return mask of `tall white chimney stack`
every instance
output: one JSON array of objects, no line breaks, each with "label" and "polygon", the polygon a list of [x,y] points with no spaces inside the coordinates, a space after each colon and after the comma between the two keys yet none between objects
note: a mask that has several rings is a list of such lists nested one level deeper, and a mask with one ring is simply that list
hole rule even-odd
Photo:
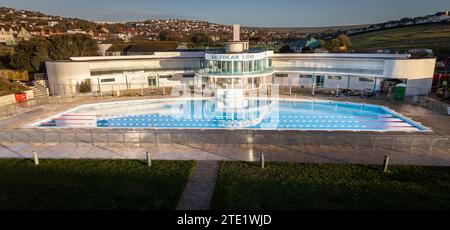
[{"label": "tall white chimney stack", "polygon": [[240,41],[240,25],[238,24],[233,24],[233,41]]}]

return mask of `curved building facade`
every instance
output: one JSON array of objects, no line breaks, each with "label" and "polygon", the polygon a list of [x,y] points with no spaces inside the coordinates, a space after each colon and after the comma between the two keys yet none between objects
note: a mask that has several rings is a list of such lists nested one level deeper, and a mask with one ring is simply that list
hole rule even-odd
[{"label": "curved building facade", "polygon": [[216,89],[220,88],[254,90],[266,85],[277,84],[305,88],[336,88],[358,90],[371,89],[375,91],[383,90],[383,86],[386,81],[404,82],[407,86],[407,95],[415,95],[426,94],[431,91],[432,79],[436,60],[434,58],[412,59],[406,54],[357,54],[351,53],[331,54],[327,53],[295,54],[276,54],[271,51],[253,49],[249,49],[248,42],[239,40],[239,26],[235,25],[233,40],[225,44],[225,49],[219,50],[209,50],[205,52],[157,52],[152,55],[123,56],[74,57],[67,61],[52,61],[46,63],[50,92],[54,95],[70,95],[78,92],[81,82],[88,84],[91,92],[106,92],[129,89],[141,89],[181,85],[201,85]]}]

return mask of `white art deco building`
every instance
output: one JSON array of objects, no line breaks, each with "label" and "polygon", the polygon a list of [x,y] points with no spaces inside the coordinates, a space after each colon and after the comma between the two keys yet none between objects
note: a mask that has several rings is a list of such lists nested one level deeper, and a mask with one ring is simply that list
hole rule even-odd
[{"label": "white art deco building", "polygon": [[279,54],[264,50],[250,49],[248,41],[240,41],[239,25],[233,25],[233,40],[226,43],[225,49],[189,52],[156,52],[152,55],[122,56],[73,57],[68,61],[52,61],[46,63],[50,92],[55,95],[70,95],[76,93],[78,85],[82,82],[89,84],[92,92],[102,93],[128,89],[142,89],[182,85],[207,85],[215,89],[225,88],[251,90],[273,84],[286,85],[303,88],[317,88],[332,89],[336,88],[358,90],[371,89],[375,91],[383,90],[383,85],[389,81],[404,82],[407,86],[407,95],[417,95],[430,93],[436,59],[432,58],[411,59],[408,54],[399,54],[317,53]]}]

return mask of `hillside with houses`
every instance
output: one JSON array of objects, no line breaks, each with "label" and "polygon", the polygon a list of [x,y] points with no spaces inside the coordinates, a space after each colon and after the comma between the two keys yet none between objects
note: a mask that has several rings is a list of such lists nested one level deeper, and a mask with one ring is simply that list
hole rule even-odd
[{"label": "hillside with houses", "polygon": [[[165,40],[165,36],[160,36],[162,32],[170,35],[167,40],[173,40],[181,42],[191,42],[193,36],[200,33],[207,34],[213,43],[221,43],[231,38],[231,26],[197,20],[179,19],[156,19],[134,22],[118,22],[90,21],[82,19],[48,15],[39,12],[0,7],[0,44],[13,46],[23,40],[29,40],[32,36],[43,37],[65,34],[88,34],[95,40],[101,42],[126,43],[145,40],[150,41]],[[283,44],[307,36],[313,36],[317,38],[326,40],[334,38],[341,34],[353,35],[393,28],[434,23],[450,23],[450,16],[448,11],[441,11],[434,14],[412,18],[404,18],[399,20],[369,25],[353,26],[338,26],[310,28],[271,28],[243,27],[241,33],[242,39],[249,40],[254,44],[267,45]]]}]

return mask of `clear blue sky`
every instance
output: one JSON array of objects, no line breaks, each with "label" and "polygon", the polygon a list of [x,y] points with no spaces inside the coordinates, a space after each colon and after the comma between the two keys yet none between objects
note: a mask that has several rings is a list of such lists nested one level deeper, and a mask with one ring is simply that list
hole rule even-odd
[{"label": "clear blue sky", "polygon": [[0,0],[0,6],[13,7],[13,8],[40,11],[44,13],[69,17],[75,17],[93,20],[130,21],[157,18],[178,18],[195,19],[226,24],[239,23],[244,26],[311,27],[316,26],[351,25],[373,23],[406,17],[422,16],[446,9],[450,10],[450,0]]}]

